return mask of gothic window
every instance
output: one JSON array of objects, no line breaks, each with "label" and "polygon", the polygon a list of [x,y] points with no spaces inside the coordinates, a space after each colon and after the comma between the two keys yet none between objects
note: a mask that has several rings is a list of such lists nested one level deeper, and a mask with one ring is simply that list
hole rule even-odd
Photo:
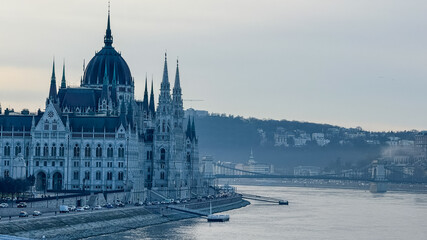
[{"label": "gothic window", "polygon": [[73,179],[75,180],[79,180],[79,171],[74,171],[73,175]]},{"label": "gothic window", "polygon": [[101,173],[102,172],[98,171],[96,173],[96,180],[101,180]]},{"label": "gothic window", "polygon": [[43,149],[43,156],[47,157],[48,155],[49,150],[48,152],[48,146],[46,142]]},{"label": "gothic window", "polygon": [[162,132],[165,132],[165,121],[163,121],[162,124]]},{"label": "gothic window", "polygon": [[55,167],[55,161],[52,161],[52,167]]},{"label": "gothic window", "polygon": [[124,149],[123,145],[120,145],[119,149],[118,150],[118,154],[119,158],[124,158]]},{"label": "gothic window", "polygon": [[107,157],[109,158],[113,158],[113,149],[111,143],[107,149]]},{"label": "gothic window", "polygon": [[85,148],[85,157],[89,158],[90,156],[91,158],[91,149],[88,143]]},{"label": "gothic window", "polygon": [[123,181],[124,177],[124,173],[122,172],[118,172],[118,179],[119,181]]},{"label": "gothic window", "polygon": [[63,167],[63,161],[60,161],[60,167]]},{"label": "gothic window", "polygon": [[44,165],[46,168],[47,164],[47,161],[44,161],[43,163],[43,167]]},{"label": "gothic window", "polygon": [[74,157],[77,157],[75,158],[80,157],[80,149],[77,143],[74,148]]},{"label": "gothic window", "polygon": [[10,148],[9,143],[6,143],[6,146],[4,148],[4,156],[10,156]]},{"label": "gothic window", "polygon": [[40,156],[41,148],[40,150],[40,145],[38,142],[36,145],[35,152],[35,156]]},{"label": "gothic window", "polygon": [[99,168],[103,165],[102,164],[101,162],[96,162],[96,167]]},{"label": "gothic window", "polygon": [[44,130],[49,130],[49,122],[46,120],[44,124]]},{"label": "gothic window", "polygon": [[147,151],[146,154],[147,155],[146,159],[149,160],[150,158],[149,154],[150,156],[149,151]]},{"label": "gothic window", "polygon": [[99,143],[96,149],[96,156],[97,158],[101,158],[102,156],[102,148],[100,144]]},{"label": "gothic window", "polygon": [[54,142],[51,148],[51,156],[54,157],[56,156],[56,145]]},{"label": "gothic window", "polygon": [[166,152],[164,148],[163,147],[160,151],[160,160],[164,161],[166,158]]},{"label": "gothic window", "polygon": [[112,168],[113,166],[113,162],[107,162],[107,166],[108,168]]},{"label": "gothic window", "polygon": [[118,162],[118,166],[119,168],[123,168],[124,166],[124,162]]},{"label": "gothic window", "polygon": [[57,130],[57,124],[56,120],[55,120],[52,125],[52,130]]},{"label": "gothic window", "polygon": [[61,144],[59,150],[59,155],[60,157],[64,157],[64,146],[65,145]]},{"label": "gothic window", "polygon": [[35,165],[38,166],[39,166],[39,161],[36,161]]},{"label": "gothic window", "polygon": [[85,171],[85,175],[84,179],[87,180],[91,179],[90,178],[90,172],[89,171]]},{"label": "gothic window", "polygon": [[107,180],[112,180],[112,172],[107,172]]},{"label": "gothic window", "polygon": [[165,179],[165,174],[166,173],[162,172],[160,174],[160,179],[163,180]]},{"label": "gothic window", "polygon": [[191,161],[191,156],[189,152],[187,152],[187,163],[190,163]]},{"label": "gothic window", "polygon": [[17,156],[20,152],[21,154],[21,147],[19,143],[17,143],[17,145],[15,147],[15,156]]},{"label": "gothic window", "polygon": [[9,170],[5,170],[4,173],[4,178],[10,177],[9,176]]}]

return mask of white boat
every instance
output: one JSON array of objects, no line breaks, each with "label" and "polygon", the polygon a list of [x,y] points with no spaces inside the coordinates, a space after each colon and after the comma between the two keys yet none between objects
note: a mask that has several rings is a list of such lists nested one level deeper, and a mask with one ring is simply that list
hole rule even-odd
[{"label": "white boat", "polygon": [[210,222],[222,222],[229,221],[230,218],[229,215],[218,215],[212,214],[212,205],[210,202],[210,213],[207,217],[207,221]]}]

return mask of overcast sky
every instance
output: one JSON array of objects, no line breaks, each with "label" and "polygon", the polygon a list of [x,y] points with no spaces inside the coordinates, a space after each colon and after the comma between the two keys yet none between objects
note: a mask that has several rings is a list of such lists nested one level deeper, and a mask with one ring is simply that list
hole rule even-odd
[{"label": "overcast sky", "polygon": [[[111,5],[111,26],[116,50],[120,51],[127,62],[135,79],[136,98],[142,98],[145,74],[154,75],[155,93],[157,100],[162,73],[164,52],[168,52],[170,78],[173,84],[176,57],[179,57],[181,78],[184,99],[199,99],[204,101],[185,101],[184,106],[213,112],[261,118],[282,119],[333,124],[346,127],[360,126],[367,130],[396,130],[427,129],[427,13],[427,1],[359,0],[265,0],[170,0],[134,1],[112,0]],[[78,85],[82,72],[83,58],[87,62],[102,48],[106,25],[108,1],[63,0],[23,1],[0,1],[0,102],[3,108],[9,107],[17,109],[28,108],[32,111],[42,107],[48,94],[53,55],[57,62],[56,77],[60,80],[62,60],[66,61],[66,78],[69,84]]]}]

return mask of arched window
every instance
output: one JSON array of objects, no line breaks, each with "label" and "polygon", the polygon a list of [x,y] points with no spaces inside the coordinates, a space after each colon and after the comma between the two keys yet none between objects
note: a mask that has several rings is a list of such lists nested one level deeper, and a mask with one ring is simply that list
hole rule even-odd
[{"label": "arched window", "polygon": [[65,153],[64,148],[64,144],[60,144],[59,152],[59,156],[62,157],[64,157]]},{"label": "arched window", "polygon": [[162,132],[165,132],[165,121],[163,121],[162,124]]},{"label": "arched window", "polygon": [[54,142],[51,148],[51,156],[54,157],[56,156],[56,145]]},{"label": "arched window", "polygon": [[73,179],[75,180],[79,180],[79,171],[74,171],[73,174]]},{"label": "arched window", "polygon": [[4,148],[4,156],[10,156],[10,148],[9,143],[6,143],[5,147]]},{"label": "arched window", "polygon": [[21,153],[21,148],[20,143],[16,143],[18,144],[15,146],[15,156],[16,156]]},{"label": "arched window", "polygon": [[4,173],[4,178],[10,177],[9,176],[9,170],[5,170]]},{"label": "arched window", "polygon": [[164,148],[163,147],[160,151],[160,160],[164,161],[166,158],[166,152]]},{"label": "arched window", "polygon": [[102,172],[98,171],[96,173],[96,180],[101,180],[101,173]]},{"label": "arched window", "polygon": [[107,149],[107,157],[109,158],[113,158],[113,149],[111,144],[110,144]]},{"label": "arched window", "polygon": [[166,173],[162,172],[160,174],[160,179],[163,180],[165,179],[165,174]]},{"label": "arched window", "polygon": [[112,180],[112,172],[107,172],[107,180]]},{"label": "arched window", "polygon": [[40,146],[40,145],[38,142],[36,145],[35,152],[35,156],[40,156],[41,151]]},{"label": "arched window", "polygon": [[89,144],[87,144],[85,148],[85,157],[87,157],[87,158],[91,157],[91,149]]},{"label": "arched window", "polygon": [[90,172],[89,171],[85,171],[85,175],[84,179],[86,180],[90,180]]},{"label": "arched window", "polygon": [[120,158],[124,158],[124,149],[123,145],[120,145],[119,149],[118,150],[118,157]]},{"label": "arched window", "polygon": [[189,152],[187,152],[187,163],[190,163],[191,161],[191,156]]},{"label": "arched window", "polygon": [[73,156],[77,158],[80,157],[80,149],[78,144],[76,144],[74,148],[74,155]]},{"label": "arched window", "polygon": [[43,156],[47,157],[49,153],[48,149],[48,145],[46,142],[43,149]]},{"label": "arched window", "polygon": [[124,177],[124,173],[122,172],[118,172],[118,179],[119,181],[123,181]]},{"label": "arched window", "polygon": [[96,150],[96,156],[97,158],[101,158],[102,156],[102,148],[100,144],[98,144]]}]

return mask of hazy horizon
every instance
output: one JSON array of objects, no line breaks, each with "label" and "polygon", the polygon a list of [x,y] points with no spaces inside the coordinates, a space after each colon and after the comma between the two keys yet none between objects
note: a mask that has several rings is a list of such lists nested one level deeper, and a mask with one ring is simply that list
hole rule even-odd
[{"label": "hazy horizon", "polygon": [[[427,36],[423,23],[427,22],[427,17],[424,12],[427,2],[421,1],[344,1],[340,0],[322,1],[266,1],[261,4],[257,1],[194,0],[176,1],[111,1],[111,26],[114,39],[113,45],[127,62],[135,79],[135,98],[141,99],[146,74],[154,79],[155,98],[157,102],[163,69],[164,51],[168,52],[169,77],[172,86],[175,75],[176,59],[180,60],[181,83],[184,99],[200,99],[204,101],[184,102],[185,109],[191,107],[212,112],[264,119],[281,119],[330,124],[345,127],[360,127],[371,131],[426,130],[427,114],[425,109],[427,82],[427,73],[424,66],[427,61],[427,51],[425,47]],[[19,111],[25,107],[33,111],[44,107],[49,88],[53,56],[56,60],[57,87],[62,75],[62,63],[65,58],[67,84],[78,86],[82,72],[83,59],[87,62],[102,48],[107,18],[107,1],[61,1],[45,0],[39,1],[19,0],[0,2],[0,26],[3,33],[0,37],[0,102],[3,110],[8,107]]]}]

